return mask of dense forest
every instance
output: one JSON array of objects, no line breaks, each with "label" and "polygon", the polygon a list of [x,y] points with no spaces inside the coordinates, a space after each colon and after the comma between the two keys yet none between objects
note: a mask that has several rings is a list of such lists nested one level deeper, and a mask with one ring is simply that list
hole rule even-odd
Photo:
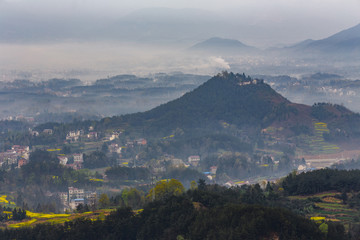
[{"label": "dense forest", "polygon": [[360,170],[348,170],[350,171],[343,170],[321,169],[323,170],[311,171],[313,172],[302,173],[297,175],[293,173],[287,176],[283,181],[282,185],[287,194],[292,195],[311,194],[334,190],[341,192],[360,191]]},{"label": "dense forest", "polygon": [[[345,228],[342,222],[329,220],[324,217],[319,220],[310,220],[310,216],[322,211],[317,203],[328,204],[323,198],[310,195],[334,190],[334,201],[341,201],[342,210],[349,206],[354,215],[360,208],[359,170],[350,170],[324,169],[305,173],[298,174],[294,172],[276,183],[267,182],[259,184],[238,186],[229,188],[224,186],[206,184],[205,180],[192,181],[187,191],[179,180],[172,179],[159,181],[149,190],[130,188],[124,189],[121,193],[114,195],[100,194],[96,208],[118,208],[104,217],[100,215],[97,219],[79,218],[60,224],[38,224],[32,227],[24,227],[17,229],[8,228],[0,230],[0,239],[275,239],[331,239],[338,240],[347,239],[356,240],[360,235],[359,220],[355,217],[353,222]],[[146,169],[134,168],[130,171],[126,171],[131,168],[116,167],[106,171],[110,178],[120,178],[131,179],[137,174],[143,178],[148,178],[149,174]],[[2,221],[20,221],[26,216],[24,209],[12,209],[12,220],[5,214],[5,208]],[[80,205],[76,209],[77,213],[87,212],[93,210],[94,206]],[[192,174],[190,169],[172,174]],[[294,198],[298,194],[306,195],[302,198]]]},{"label": "dense forest", "polygon": [[279,200],[271,194],[271,187],[264,191],[258,186],[249,186],[242,188],[227,188],[215,185],[207,185],[202,181],[198,181],[198,187],[185,192],[177,182],[171,182],[157,186],[156,194],[161,194],[152,201],[148,201],[140,212],[134,212],[128,207],[120,208],[106,216],[105,220],[92,220],[83,218],[57,225],[39,224],[32,228],[24,228],[13,230],[8,229],[0,231],[0,239],[200,239],[270,239],[274,238],[285,239],[347,239],[344,227],[339,223],[326,222],[327,230],[323,231],[316,222],[307,219],[288,210],[274,206]]}]

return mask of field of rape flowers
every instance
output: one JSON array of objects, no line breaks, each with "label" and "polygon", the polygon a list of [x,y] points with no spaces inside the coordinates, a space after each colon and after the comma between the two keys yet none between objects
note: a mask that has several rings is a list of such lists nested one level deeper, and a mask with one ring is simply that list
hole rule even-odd
[{"label": "field of rape flowers", "polygon": [[3,206],[9,207],[13,207],[17,206],[14,204],[16,203],[12,201],[12,198],[6,195],[0,195],[0,204]]},{"label": "field of rape flowers", "polygon": [[99,210],[82,213],[63,214],[43,213],[33,213],[35,212],[26,211],[27,215],[27,219],[24,220],[20,222],[7,224],[7,227],[11,228],[30,227],[40,223],[59,224],[76,219],[81,217],[88,218],[94,220],[100,219],[104,219],[104,216],[108,215],[114,209],[101,209],[103,210]]}]

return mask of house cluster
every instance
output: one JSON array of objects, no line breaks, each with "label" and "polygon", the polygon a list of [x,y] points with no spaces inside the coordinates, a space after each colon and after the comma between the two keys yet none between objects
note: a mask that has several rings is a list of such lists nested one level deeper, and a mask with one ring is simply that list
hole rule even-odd
[{"label": "house cluster", "polygon": [[79,142],[81,139],[82,138],[90,140],[97,140],[98,138],[98,132],[94,131],[93,132],[93,127],[91,127],[90,126],[89,131],[86,135],[84,131],[85,130],[79,130],[69,131],[66,136],[65,142],[70,143],[72,143]]},{"label": "house cluster", "polygon": [[78,170],[82,168],[83,162],[83,155],[82,153],[78,154],[78,153],[76,154],[68,155],[58,156],[59,162],[61,165],[72,168],[75,170]]},{"label": "house cluster", "polygon": [[80,204],[93,206],[96,204],[97,198],[97,193],[92,191],[86,191],[83,189],[72,187],[68,187],[68,191],[66,192],[59,192],[58,195],[64,207],[64,211],[69,210],[73,210],[77,208]]},{"label": "house cluster", "polygon": [[12,148],[4,152],[0,152],[0,166],[3,166],[4,164],[9,167],[13,165],[14,165],[19,168],[28,163],[30,153],[29,146],[27,146],[13,145]]},{"label": "house cluster", "polygon": [[240,86],[254,84],[254,85],[257,84],[263,84],[264,82],[263,80],[253,79],[248,79],[250,80],[241,81],[237,84],[240,85]]}]

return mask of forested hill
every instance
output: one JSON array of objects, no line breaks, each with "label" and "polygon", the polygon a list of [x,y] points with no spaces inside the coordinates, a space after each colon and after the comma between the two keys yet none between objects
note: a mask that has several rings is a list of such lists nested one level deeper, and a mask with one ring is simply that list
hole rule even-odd
[{"label": "forested hill", "polygon": [[182,130],[215,127],[220,126],[219,121],[240,126],[248,125],[257,127],[263,124],[267,124],[273,121],[280,113],[274,115],[274,110],[279,111],[279,106],[284,108],[283,111],[292,110],[288,108],[291,103],[275,91],[268,85],[259,80],[255,80],[242,74],[236,74],[224,72],[212,78],[194,90],[177,99],[143,113],[132,114],[123,116],[103,119],[102,123],[108,127],[113,127],[130,125],[133,127],[142,127],[144,131],[168,133],[178,128],[184,129]]}]

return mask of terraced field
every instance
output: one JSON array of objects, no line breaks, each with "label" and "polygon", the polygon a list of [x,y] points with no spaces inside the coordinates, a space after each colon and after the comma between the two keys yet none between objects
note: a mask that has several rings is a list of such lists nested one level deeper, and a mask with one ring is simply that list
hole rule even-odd
[{"label": "terraced field", "polygon": [[304,144],[305,150],[306,148],[311,155],[328,154],[332,154],[337,152],[341,149],[339,147],[333,144],[327,143],[324,139],[324,134],[329,133],[329,130],[326,123],[320,122],[314,122],[313,127],[314,125],[314,135],[307,136],[303,135],[301,140]]},{"label": "terraced field", "polygon": [[321,200],[320,202],[315,202],[315,207],[313,212],[306,216],[315,221],[320,221],[324,220],[329,221],[338,221],[344,224],[345,228],[348,228],[349,224],[359,221],[360,211],[356,209],[348,207],[350,206],[343,203],[343,201],[334,196],[342,194],[338,192],[326,192],[318,194],[306,196],[290,196],[289,199],[292,200],[304,200],[317,198]]}]

